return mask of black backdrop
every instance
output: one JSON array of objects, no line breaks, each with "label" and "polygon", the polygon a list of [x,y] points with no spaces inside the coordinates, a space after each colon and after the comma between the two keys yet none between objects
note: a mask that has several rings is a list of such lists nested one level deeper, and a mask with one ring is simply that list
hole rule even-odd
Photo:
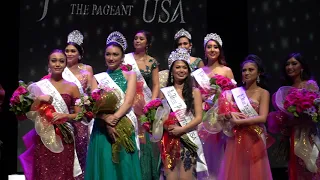
[{"label": "black backdrop", "polygon": [[[319,78],[319,71],[316,71],[319,66],[318,54],[316,52],[316,48],[319,43],[319,39],[315,32],[320,14],[317,11],[316,0],[263,1],[208,1],[205,8],[207,12],[207,32],[216,32],[221,35],[224,43],[224,49],[229,65],[233,70],[238,82],[240,79],[239,64],[248,53],[255,53],[263,59],[268,71],[272,74],[270,86],[272,94],[279,85],[279,69],[274,65],[285,57],[290,51],[300,51],[312,64],[312,68],[316,74],[315,78]],[[8,112],[8,101],[12,93],[17,86],[17,82],[19,78],[19,69],[25,69],[19,66],[19,54],[22,61],[30,61],[35,56],[41,56],[43,63],[38,65],[40,72],[25,74],[26,80],[33,79],[31,74],[45,74],[46,68],[46,57],[50,50],[49,46],[56,47],[54,37],[48,39],[47,48],[37,50],[43,55],[35,53],[26,57],[21,58],[21,52],[18,45],[22,43],[18,35],[22,27],[19,23],[21,10],[23,9],[23,2],[10,1],[4,7],[10,8],[10,17],[6,12],[2,11],[4,19],[2,24],[5,25],[2,29],[6,31],[3,35],[3,50],[4,54],[2,63],[4,63],[0,72],[0,82],[4,87],[7,94],[3,112],[1,112],[0,138],[4,143],[2,150],[1,165],[0,169],[1,179],[6,179],[8,174],[17,173],[17,124],[12,113]],[[286,164],[277,164],[271,160],[272,166],[277,168],[273,169],[274,179],[286,179],[279,174],[285,174],[285,170],[277,171],[278,167],[282,167]],[[70,26],[67,24],[61,33],[61,44],[60,48],[63,48],[67,33],[79,27]],[[25,48],[27,49],[47,31],[39,31],[34,39],[31,39]],[[106,37],[102,37],[99,45],[93,45],[85,39],[85,49],[89,46],[98,47],[104,47],[104,42]],[[199,49],[196,49],[195,55],[202,56],[202,37],[198,44]],[[126,36],[132,37],[135,31],[139,29],[130,26],[131,31]],[[40,8],[37,16],[33,17],[33,23],[41,17],[42,12]],[[87,58],[84,62],[89,64],[94,60]],[[192,19],[199,20],[197,16],[193,14]],[[60,14],[60,9],[55,9],[56,13]],[[158,50],[153,47],[152,51],[156,52]],[[111,30],[104,32],[106,36]],[[172,26],[171,27],[178,29],[181,27]],[[52,32],[58,32],[56,28]],[[107,22],[100,22],[106,25]],[[62,2],[56,0],[55,3]],[[149,30],[143,26],[141,28]],[[166,67],[166,64],[160,67]],[[79,30],[84,31],[80,27]],[[280,39],[284,36],[284,40]],[[47,23],[52,24],[52,21]]]}]

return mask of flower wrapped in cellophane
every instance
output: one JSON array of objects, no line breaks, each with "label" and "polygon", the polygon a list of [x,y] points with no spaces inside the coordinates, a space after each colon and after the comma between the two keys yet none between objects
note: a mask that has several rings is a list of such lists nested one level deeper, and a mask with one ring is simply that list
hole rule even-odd
[{"label": "flower wrapped in cellophane", "polygon": [[27,87],[29,86],[22,81],[19,81],[19,86],[14,92],[11,98],[10,99],[10,108],[9,110],[13,112],[16,116],[18,120],[27,120],[26,113],[30,111],[30,108],[33,102],[34,102],[32,96],[28,90]]},{"label": "flower wrapped in cellophane", "polygon": [[81,120],[81,119],[87,122],[90,122],[93,118],[93,112],[92,112],[95,102],[92,97],[91,93],[91,89],[89,86],[86,90],[86,93],[82,94],[81,94],[80,98],[75,101],[75,105],[81,108],[81,112],[78,113],[76,118],[73,120]]},{"label": "flower wrapped in cellophane", "polygon": [[[121,95],[119,91],[113,88],[99,86],[98,89],[94,90],[91,95],[94,102],[93,106],[92,111],[96,119],[102,114],[106,114],[107,116],[113,114],[117,111],[120,106],[121,100],[120,102]],[[125,148],[126,152],[131,153],[135,151],[134,141],[130,138],[133,132],[134,132],[134,128],[130,120],[124,115],[118,122],[115,127],[117,133],[117,137],[114,139],[110,134],[109,137],[113,140],[112,147],[112,159],[114,163],[119,163],[119,154],[122,147]],[[103,128],[107,129],[107,125],[103,122]]]},{"label": "flower wrapped in cellophane", "polygon": [[[53,120],[53,115],[56,111],[53,105],[45,102],[41,102],[33,109],[26,113],[27,118],[35,122],[35,130],[40,137],[44,145],[52,152],[59,153],[63,151],[63,146],[62,139],[66,143],[73,143],[73,128],[68,122],[67,124],[68,118]],[[45,95],[37,85],[34,83],[29,85],[27,89],[29,92],[31,97],[34,98]]]}]

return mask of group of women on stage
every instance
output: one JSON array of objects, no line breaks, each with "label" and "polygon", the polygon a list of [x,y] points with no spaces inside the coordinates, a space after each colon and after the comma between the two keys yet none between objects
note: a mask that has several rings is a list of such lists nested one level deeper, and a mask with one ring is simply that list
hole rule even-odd
[{"label": "group of women on stage", "polygon": [[[40,103],[50,103],[54,108],[52,126],[42,123],[36,113],[29,113],[27,117],[35,121],[35,129],[23,136],[27,149],[19,158],[22,164],[26,178],[30,180],[44,179],[53,180],[59,179],[114,180],[157,180],[162,179],[173,180],[182,179],[257,180],[272,180],[271,170],[266,149],[272,144],[265,125],[266,121],[270,119],[269,113],[270,95],[265,85],[266,77],[262,61],[257,55],[248,55],[241,64],[242,82],[235,82],[232,70],[227,66],[222,47],[223,43],[219,35],[212,33],[205,35],[203,45],[206,61],[206,65],[200,58],[191,56],[192,38],[188,31],[182,29],[173,36],[176,46],[168,58],[168,70],[159,71],[159,62],[148,54],[151,44],[151,33],[142,30],[136,33],[133,42],[135,52],[126,53],[128,42],[120,32],[112,32],[106,40],[105,59],[106,71],[94,75],[92,66],[81,63],[84,53],[82,46],[84,38],[80,31],[75,30],[68,35],[67,44],[64,50],[53,50],[48,57],[49,73],[39,81],[30,85],[27,90],[35,94],[34,101],[29,112],[38,112]],[[86,93],[88,88],[93,91],[103,87],[115,89],[120,102],[114,104],[115,110],[95,114],[95,119],[74,121],[81,110],[76,104],[76,100]],[[310,72],[307,65],[298,52],[285,60],[283,70],[287,86],[319,90],[315,81],[311,80]],[[144,113],[144,108],[149,102],[160,99],[163,109],[160,120],[160,125],[152,124],[162,131],[159,138],[154,133],[159,131],[146,129],[140,121]],[[319,179],[320,170],[310,172],[299,156],[295,156],[293,148],[290,152],[296,163],[289,166],[292,172],[289,179]],[[132,149],[128,150],[117,140],[121,137],[132,143]],[[118,135],[120,127],[124,127],[124,134]],[[291,129],[298,129],[301,124],[297,123]],[[310,124],[309,137],[314,130]],[[316,166],[320,164],[318,156],[316,156]],[[314,143],[310,138],[310,144]]]}]

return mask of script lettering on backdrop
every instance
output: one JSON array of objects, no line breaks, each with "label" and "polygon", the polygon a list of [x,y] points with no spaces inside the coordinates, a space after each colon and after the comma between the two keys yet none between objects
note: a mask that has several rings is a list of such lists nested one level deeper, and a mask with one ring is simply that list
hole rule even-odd
[{"label": "script lettering on backdrop", "polygon": [[[169,12],[171,8],[175,8],[174,7],[171,2],[172,2],[172,0],[154,0],[155,2],[153,5],[154,9],[153,10],[153,14],[152,18],[147,19],[148,13],[147,15],[148,3],[149,0],[144,0],[143,17],[144,22],[148,23],[152,23],[155,19],[156,15],[159,14],[158,16],[158,23],[167,23],[167,22],[171,23],[176,21],[179,15],[180,15],[180,23],[186,23],[184,19],[183,10],[182,0],[179,0],[179,2],[176,6],[173,14],[170,14]],[[163,18],[160,14],[165,14]],[[150,0],[150,6],[152,5]],[[158,5],[160,6],[158,11]],[[158,4],[159,2],[160,1],[160,4]],[[168,9],[165,8],[167,7]]]}]

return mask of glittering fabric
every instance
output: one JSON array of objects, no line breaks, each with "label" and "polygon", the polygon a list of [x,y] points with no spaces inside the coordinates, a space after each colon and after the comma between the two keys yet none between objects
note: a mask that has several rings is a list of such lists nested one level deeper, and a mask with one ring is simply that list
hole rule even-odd
[{"label": "glittering fabric", "polygon": [[[64,150],[60,153],[54,153],[52,152],[44,146],[38,135],[37,137],[34,155],[34,180],[74,180],[73,175],[74,153],[74,143],[67,144],[63,141]],[[69,108],[70,108],[73,101],[72,96],[65,94],[61,94],[62,97]]]},{"label": "glittering fabric", "polygon": [[112,78],[121,89],[125,89],[126,91],[127,86],[127,82],[123,74],[121,69],[117,69],[119,70],[109,71],[107,71],[108,75]]},{"label": "glittering fabric", "polygon": [[84,173],[86,161],[86,157],[88,144],[88,138],[89,140],[88,133],[88,126],[85,125],[80,122],[73,122],[72,124],[74,128],[74,132],[76,149],[77,156],[83,173],[75,179],[80,179],[78,180],[84,179]]},{"label": "glittering fabric", "polygon": [[200,58],[196,58],[196,60],[190,64],[190,67],[192,72],[198,69],[198,67],[199,63],[203,60]]}]

